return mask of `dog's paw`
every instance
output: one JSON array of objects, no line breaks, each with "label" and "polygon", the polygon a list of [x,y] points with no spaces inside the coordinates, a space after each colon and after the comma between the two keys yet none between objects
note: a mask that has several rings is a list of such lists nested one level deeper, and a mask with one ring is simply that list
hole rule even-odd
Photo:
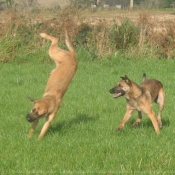
[{"label": "dog's paw", "polygon": [[132,126],[132,127],[136,127],[139,123],[140,122],[134,122]]},{"label": "dog's paw", "polygon": [[44,38],[45,37],[48,35],[45,33],[40,33],[40,36]]},{"label": "dog's paw", "polygon": [[116,131],[120,131],[123,127],[120,127],[120,126],[116,128]]},{"label": "dog's paw", "polygon": [[159,128],[162,128],[162,123],[158,123]]}]

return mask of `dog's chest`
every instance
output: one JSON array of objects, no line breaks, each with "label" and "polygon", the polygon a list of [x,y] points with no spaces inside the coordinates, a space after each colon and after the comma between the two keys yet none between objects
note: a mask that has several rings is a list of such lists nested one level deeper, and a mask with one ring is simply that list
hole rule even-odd
[{"label": "dog's chest", "polygon": [[138,100],[132,99],[128,100],[127,99],[127,104],[131,107],[139,111],[141,110],[141,104],[142,102]]}]

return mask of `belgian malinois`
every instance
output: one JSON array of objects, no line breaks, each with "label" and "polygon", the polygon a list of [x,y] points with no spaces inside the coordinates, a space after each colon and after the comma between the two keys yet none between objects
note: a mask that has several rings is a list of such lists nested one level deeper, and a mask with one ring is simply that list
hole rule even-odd
[{"label": "belgian malinois", "polygon": [[50,36],[45,33],[41,33],[40,36],[46,39],[51,40],[51,45],[49,49],[49,53],[50,57],[55,61],[56,67],[50,74],[44,93],[41,100],[36,100],[32,98],[29,99],[34,102],[34,105],[30,112],[26,117],[26,118],[29,122],[33,122],[28,134],[29,137],[31,137],[34,130],[40,118],[46,117],[46,121],[39,135],[39,140],[43,138],[44,135],[48,129],[52,120],[55,118],[57,111],[61,105],[62,99],[67,89],[69,84],[73,77],[76,71],[77,67],[76,57],[75,52],[70,41],[70,39],[66,27],[63,29],[65,30],[66,44],[68,48],[69,51],[62,50],[62,49],[58,47],[58,39],[52,36]]},{"label": "belgian malinois", "polygon": [[[123,119],[117,129],[118,130],[122,129],[129,118],[130,118],[133,111],[136,110],[138,111],[138,119],[134,122],[133,126],[135,126],[139,124],[142,118],[142,112],[146,114],[151,120],[155,130],[157,134],[159,134],[159,128],[162,128],[161,113],[164,107],[165,101],[165,94],[163,88],[163,86],[161,82],[155,79],[146,79],[146,75],[144,73],[143,75],[142,82],[140,86],[134,82],[130,80],[127,76],[121,77],[122,80],[117,83],[116,87],[115,87],[108,91],[110,91],[110,93],[115,94],[113,98],[117,98],[123,95],[126,99],[126,112]],[[152,102],[156,102],[159,106],[159,110],[157,120],[155,113],[152,108]]]}]

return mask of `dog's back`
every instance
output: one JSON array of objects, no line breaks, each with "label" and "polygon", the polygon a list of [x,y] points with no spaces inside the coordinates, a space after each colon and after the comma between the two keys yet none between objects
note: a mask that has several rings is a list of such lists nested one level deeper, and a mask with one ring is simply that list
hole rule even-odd
[{"label": "dog's back", "polygon": [[163,86],[161,82],[155,79],[146,79],[146,74],[143,74],[142,81],[141,85],[139,86],[146,89],[150,92],[152,99],[152,101],[155,101],[157,98],[160,91],[161,90],[163,89]]},{"label": "dog's back", "polygon": [[51,40],[51,45],[49,49],[49,53],[50,57],[54,60],[56,64],[56,68],[52,71],[47,83],[45,91],[45,94],[52,93],[56,94],[61,97],[63,96],[67,89],[69,84],[75,73],[77,68],[76,55],[73,47],[70,40],[68,33],[67,28],[64,28],[65,33],[66,43],[67,46],[69,51],[64,50],[58,47],[58,39],[52,36],[51,36],[44,33],[39,34],[42,35],[40,36],[46,39]]}]

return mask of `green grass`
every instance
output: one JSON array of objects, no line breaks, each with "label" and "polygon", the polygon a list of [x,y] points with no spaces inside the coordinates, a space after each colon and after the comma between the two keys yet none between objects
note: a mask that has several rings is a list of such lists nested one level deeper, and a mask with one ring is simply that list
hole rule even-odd
[{"label": "green grass", "polygon": [[[33,104],[27,100],[27,97],[41,98],[45,88],[46,82],[50,71],[55,66],[51,64],[40,64],[0,64],[0,80],[1,84],[0,93],[0,171],[0,175],[13,174],[63,174],[67,175],[72,174],[90,174],[94,175],[110,173],[111,174],[175,174],[175,150],[174,152],[175,139],[174,96],[175,98],[174,85],[175,80],[174,69],[175,60],[152,60],[148,59],[136,60],[125,58],[112,56],[105,60],[95,61],[85,61],[82,55],[78,55],[79,64],[77,72],[66,93],[61,107],[49,130],[42,141],[38,141],[37,138],[45,120],[41,120],[34,133],[31,139],[27,138],[27,134],[30,124],[26,121],[25,116],[30,110]],[[125,98],[113,99],[112,95],[109,93],[109,89],[113,87],[120,78],[126,74],[133,81],[140,83],[144,71],[148,78],[156,78],[162,81],[166,94],[166,105],[163,114],[163,127],[159,136],[157,136],[148,117],[144,116],[140,125],[136,128],[132,128],[132,124],[137,117],[137,112],[133,116],[121,131],[117,132],[115,129],[119,124],[125,112]],[[153,105],[156,112],[158,107]]]}]

